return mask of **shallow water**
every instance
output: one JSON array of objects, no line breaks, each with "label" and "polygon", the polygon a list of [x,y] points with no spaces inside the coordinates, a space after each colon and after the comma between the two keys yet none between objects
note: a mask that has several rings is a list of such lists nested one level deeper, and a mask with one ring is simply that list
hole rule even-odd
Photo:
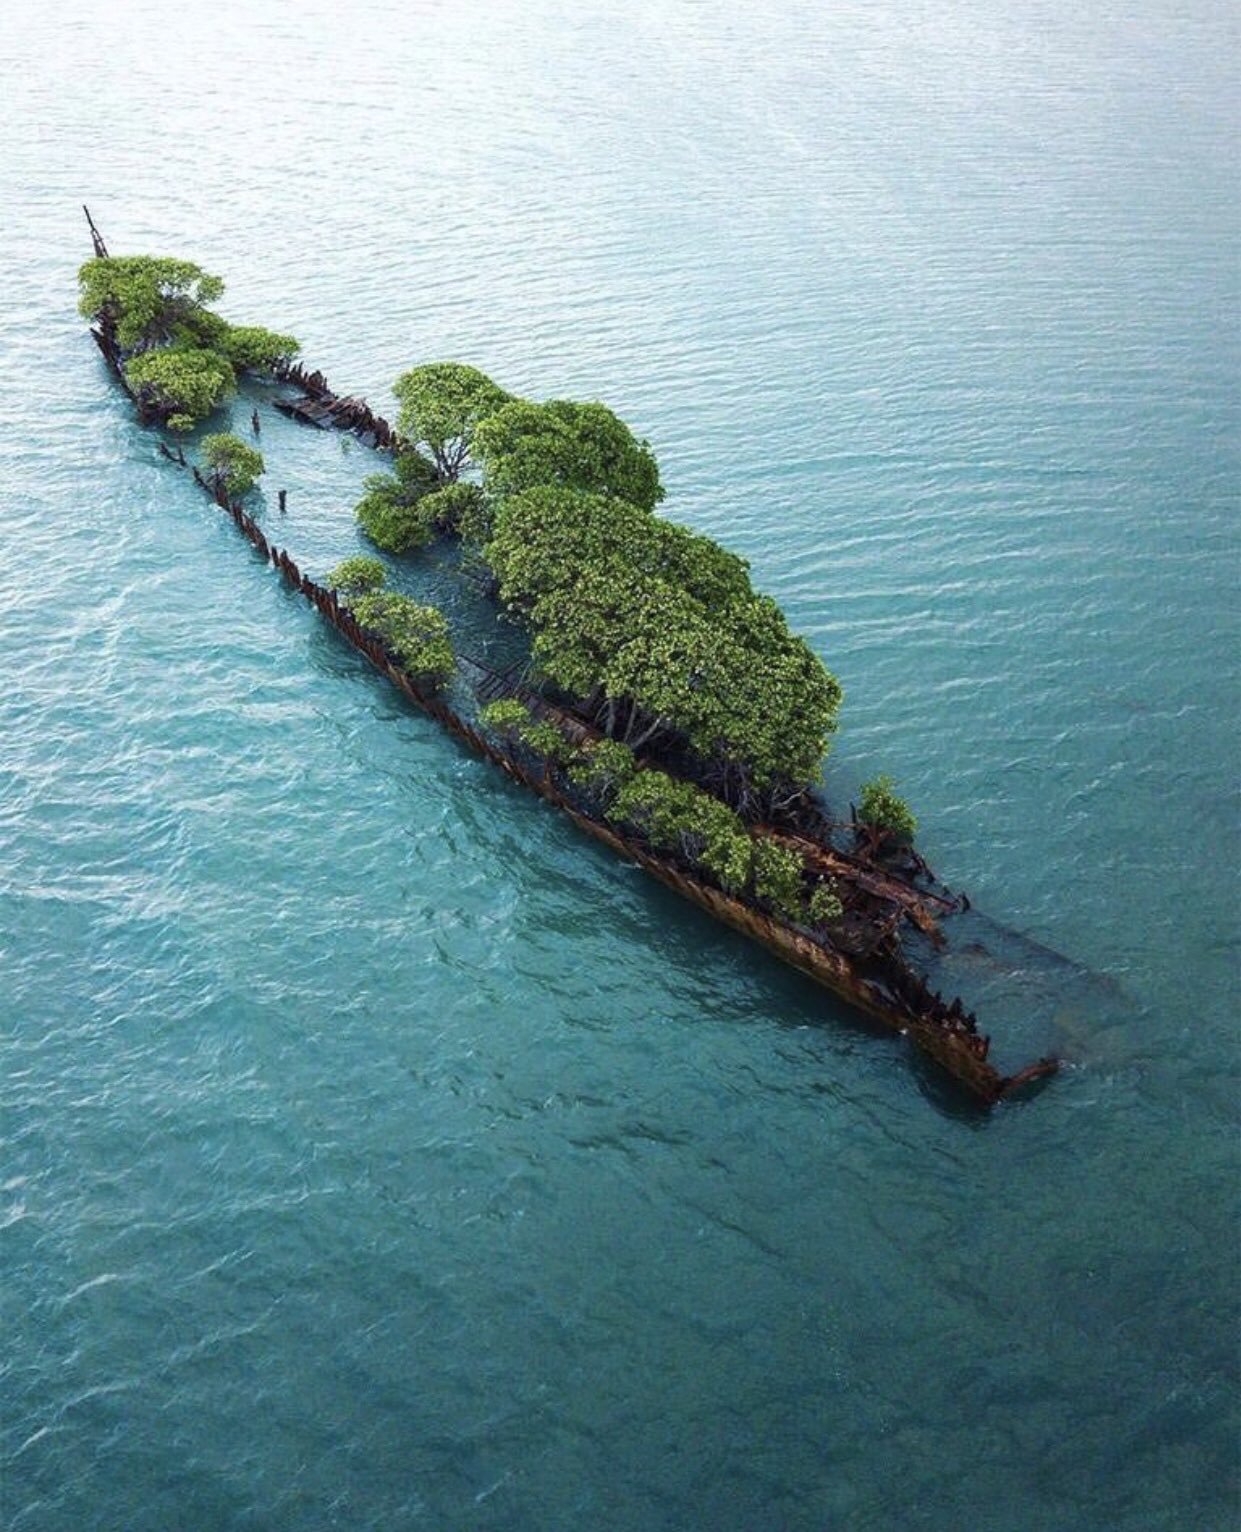
[{"label": "shallow water", "polygon": [[[97,4],[7,14],[0,36],[0,254],[9,306],[0,346],[1,926],[5,959],[2,1518],[13,1529],[426,1528],[1225,1528],[1236,1513],[1236,893],[1238,272],[1235,22],[1221,4],[766,4],[295,6]],[[828,788],[840,802],[876,769],[892,771],[917,808],[929,859],[982,910],[1098,976],[1064,983],[1053,1024],[1073,1067],[1035,1100],[972,1115],[902,1049],[598,849],[409,711],[276,580],[135,424],[73,311],[87,200],[114,251],[185,253],[227,278],[229,315],[295,331],[336,386],[387,408],[392,376],[415,361],[459,355],[518,391],[604,397],[654,443],[673,515],[742,551],[847,687]],[[348,512],[365,453],[266,414],[269,483],[291,489],[282,540],[311,573],[357,545]]]}]

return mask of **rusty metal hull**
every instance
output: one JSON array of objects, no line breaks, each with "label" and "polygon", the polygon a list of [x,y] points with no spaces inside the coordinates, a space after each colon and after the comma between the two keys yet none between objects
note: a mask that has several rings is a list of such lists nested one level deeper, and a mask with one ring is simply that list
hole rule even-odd
[{"label": "rusty metal hull", "polygon": [[795,928],[698,879],[666,859],[655,856],[638,841],[582,813],[559,790],[547,770],[533,771],[497,742],[485,736],[439,697],[416,684],[374,637],[362,628],[333,593],[303,574],[287,552],[272,545],[244,508],[217,495],[216,500],[256,549],[360,653],[413,703],[478,753],[567,815],[580,829],[719,920],[753,940],[832,993],[914,1043],[983,1103],[992,1105],[1018,1086],[1055,1072],[1056,1060],[1044,1059],[1013,1076],[1003,1076],[986,1058],[983,1040],[949,1032],[890,1000],[848,957],[824,947]]},{"label": "rusty metal hull", "polygon": [[[850,957],[810,938],[808,934],[705,882],[620,831],[585,814],[561,793],[547,769],[533,771],[507,748],[479,732],[435,694],[424,690],[401,668],[373,635],[363,630],[332,592],[303,575],[287,552],[273,546],[240,503],[231,503],[193,468],[194,479],[231,518],[253,547],[308,599],[341,636],[383,673],[406,697],[478,753],[567,815],[580,829],[725,924],[754,941],[844,1001],[909,1040],[967,1089],[974,1098],[990,1106],[1017,1088],[1048,1077],[1058,1069],[1058,1060],[1045,1057],[1012,1075],[1002,1075],[987,1059],[987,1039],[952,1030],[895,1000]],[[360,400],[339,400],[320,375],[294,367],[281,369],[279,376],[301,388],[312,403],[310,409],[287,411],[320,424],[354,430],[389,451],[401,445],[396,432]],[[128,393],[120,350],[105,323],[91,331],[106,359]],[[165,458],[186,467],[183,454],[174,455],[161,443]]]}]

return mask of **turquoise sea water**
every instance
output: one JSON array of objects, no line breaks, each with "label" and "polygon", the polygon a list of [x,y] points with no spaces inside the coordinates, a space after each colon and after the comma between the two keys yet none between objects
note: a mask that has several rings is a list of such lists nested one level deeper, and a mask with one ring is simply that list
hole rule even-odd
[{"label": "turquoise sea water", "polygon": [[[726,3],[86,4],[12,7],[0,32],[0,538],[0,946],[4,959],[0,1522],[16,1529],[903,1529],[1227,1528],[1237,1511],[1237,899],[1239,259],[1235,19],[1223,3]],[[927,856],[982,909],[1093,972],[979,970],[978,985],[1030,986],[1072,1067],[1041,1096],[980,1118],[831,1001],[590,844],[408,709],[287,592],[136,425],[73,311],[87,200],[114,250],[187,254],[227,278],[230,316],[294,331],[337,387],[388,408],[390,379],[414,361],[462,356],[517,391],[605,398],[654,443],[674,516],[737,547],[844,682],[848,701],[828,785],[839,802],[878,769],[892,771],[919,811]],[[270,484],[291,490],[277,536],[312,573],[358,545],[348,514],[368,454],[264,413]]]}]

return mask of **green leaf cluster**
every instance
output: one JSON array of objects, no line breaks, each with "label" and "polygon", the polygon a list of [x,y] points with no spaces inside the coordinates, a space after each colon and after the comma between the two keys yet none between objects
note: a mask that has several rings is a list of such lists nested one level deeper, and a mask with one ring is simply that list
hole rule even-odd
[{"label": "green leaf cluster", "polygon": [[516,698],[500,698],[486,705],[480,712],[480,718],[484,725],[502,735],[516,735],[517,731],[529,724],[531,716],[528,706]]},{"label": "green leaf cluster", "polygon": [[807,915],[811,925],[825,925],[833,923],[843,915],[843,904],[834,880],[826,879],[815,887],[810,896],[807,907]]},{"label": "green leaf cluster", "polygon": [[297,339],[258,327],[231,325],[207,306],[223,295],[224,283],[191,262],[166,257],[101,257],[86,263],[79,272],[80,310],[85,316],[102,318],[113,326],[118,344],[130,356],[124,367],[128,383],[145,401],[165,414],[172,429],[187,429],[207,415],[235,390],[238,371],[266,370],[300,350]]},{"label": "green leaf cluster", "polygon": [[394,393],[400,405],[397,430],[406,441],[430,454],[441,482],[454,482],[468,462],[475,432],[478,424],[506,404],[510,396],[477,368],[452,361],[421,365],[401,375],[394,385]]},{"label": "green leaf cluster", "polygon": [[465,542],[477,547],[486,542],[491,533],[491,519],[486,495],[478,485],[464,482],[455,482],[431,491],[425,496],[424,508],[438,530],[456,535]]},{"label": "green leaf cluster", "polygon": [[549,719],[532,719],[517,729],[517,736],[526,747],[545,760],[562,765],[574,755],[574,747],[557,725]]},{"label": "green leaf cluster", "polygon": [[373,589],[351,600],[352,611],[359,624],[377,635],[397,657],[404,669],[420,679],[438,684],[447,681],[454,672],[454,659],[446,620],[438,609],[420,604],[400,594]]},{"label": "green leaf cluster", "polygon": [[424,546],[431,540],[436,530],[434,508],[427,509],[427,497],[420,494],[411,496],[396,476],[389,474],[369,475],[364,481],[365,494],[355,508],[355,516],[366,536],[379,547],[394,554],[408,553]]},{"label": "green leaf cluster", "polygon": [[177,325],[193,324],[209,304],[217,300],[224,292],[224,283],[192,262],[171,258],[132,256],[96,258],[84,264],[79,272],[80,310],[84,317],[107,316],[115,325],[118,344],[125,350],[145,349],[172,340]]},{"label": "green leaf cluster", "polygon": [[535,718],[526,704],[515,698],[500,698],[481,709],[480,717],[483,724],[511,740],[519,741],[538,756],[555,764],[563,764],[573,756],[574,748],[561,729],[552,720]]},{"label": "green leaf cluster", "polygon": [[213,350],[185,345],[174,345],[133,355],[123,366],[126,380],[137,395],[151,403],[168,417],[168,424],[174,429],[185,429],[208,415],[232,393],[236,385],[235,373],[227,359]]},{"label": "green leaf cluster", "polygon": [[595,794],[606,804],[634,775],[638,768],[636,757],[629,747],[617,741],[605,737],[584,743],[575,762],[569,767],[568,776],[573,783]]},{"label": "green leaf cluster", "polygon": [[649,740],[681,738],[737,802],[749,788],[769,789],[781,782],[801,784],[817,779],[841,700],[841,689],[803,640],[790,633],[777,604],[753,591],[745,562],[705,538],[627,503],[601,495],[545,486],[501,499],[485,555],[500,582],[501,598],[524,617],[532,630],[534,656],[549,677],[574,695],[601,697],[604,730],[639,748]]},{"label": "green leaf cluster", "polygon": [[473,454],[482,464],[488,489],[498,495],[514,494],[545,485],[614,496],[649,511],[664,497],[655,458],[647,442],[636,439],[624,422],[602,403],[555,400],[542,403],[514,399],[476,423],[473,439]]},{"label": "green leaf cluster", "polygon": [[892,778],[885,773],[864,784],[861,790],[858,816],[862,823],[883,835],[899,842],[910,842],[916,833],[917,821],[908,804],[895,792]]},{"label": "green leaf cluster", "polygon": [[619,790],[606,817],[636,827],[657,850],[673,851],[692,863],[701,863],[727,890],[740,892],[746,886],[752,867],[752,841],[741,819],[716,797],[681,779],[656,770],[640,770]]},{"label": "green leaf cluster", "polygon": [[752,873],[754,894],[786,919],[797,922],[806,918],[806,902],[804,888],[805,865],[803,857],[795,850],[771,840],[755,837],[752,842]]},{"label": "green leaf cluster", "polygon": [[370,475],[364,481],[365,495],[355,508],[355,517],[370,540],[387,551],[398,554],[410,552],[427,545],[438,528],[437,516],[443,508],[428,503],[431,491],[440,483],[434,464],[415,449],[405,449],[396,456],[393,472]]},{"label": "green leaf cluster", "polygon": [[300,344],[294,336],[280,334],[258,326],[235,326],[226,324],[216,346],[228,359],[236,371],[269,371],[278,363],[288,361],[300,351]]},{"label": "green leaf cluster", "polygon": [[201,443],[204,460],[211,480],[231,497],[245,494],[265,471],[265,464],[260,452],[235,435],[228,433],[207,435]]},{"label": "green leaf cluster", "polygon": [[381,560],[368,556],[354,556],[343,561],[325,576],[326,587],[348,600],[380,589],[386,582],[386,570]]},{"label": "green leaf cluster", "polygon": [[795,849],[747,828],[742,819],[713,795],[683,780],[654,769],[637,770],[622,784],[605,816],[610,820],[638,830],[655,849],[676,854],[701,868],[729,893],[744,894],[766,905],[784,920],[797,924],[823,924],[839,918],[843,908],[833,884],[819,882],[807,898],[807,869],[803,856]]}]

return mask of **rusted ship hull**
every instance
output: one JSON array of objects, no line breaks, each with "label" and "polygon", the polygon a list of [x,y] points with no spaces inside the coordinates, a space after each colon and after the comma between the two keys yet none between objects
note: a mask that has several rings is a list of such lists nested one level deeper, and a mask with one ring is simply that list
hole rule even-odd
[{"label": "rusted ship hull", "polygon": [[[793,968],[871,1018],[903,1036],[960,1083],[977,1100],[990,1106],[1018,1088],[1052,1075],[1059,1061],[1046,1057],[1011,1075],[1003,1075],[987,1059],[988,1040],[966,1030],[952,1030],[892,996],[887,987],[848,955],[821,944],[803,932],[704,881],[615,828],[585,814],[560,791],[547,769],[534,769],[501,744],[482,734],[437,695],[422,690],[373,636],[361,628],[333,593],[304,575],[287,552],[272,545],[240,503],[230,503],[193,469],[194,479],[232,519],[254,548],[315,606],[322,616],[406,697],[478,753],[567,815],[580,829],[720,921],[759,944]],[[281,379],[300,387],[309,403],[308,411],[291,407],[285,412],[326,427],[351,430],[385,450],[400,446],[396,432],[361,401],[334,396],[320,374],[286,367]],[[105,358],[131,397],[122,370],[122,356],[113,338],[103,326],[91,330]],[[177,466],[187,466],[183,453],[174,454],[160,443],[165,456]]]}]

